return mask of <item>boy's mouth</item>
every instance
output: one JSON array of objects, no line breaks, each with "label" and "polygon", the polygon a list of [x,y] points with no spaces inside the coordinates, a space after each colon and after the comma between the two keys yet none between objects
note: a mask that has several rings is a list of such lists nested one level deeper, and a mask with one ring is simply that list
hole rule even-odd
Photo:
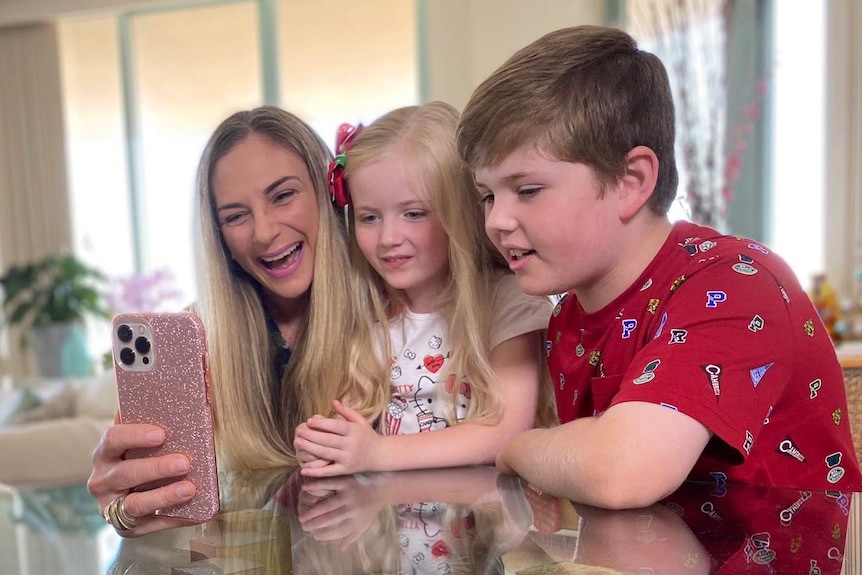
[{"label": "boy's mouth", "polygon": [[535,250],[513,249],[514,250],[509,250],[509,254],[512,260],[517,261],[527,256],[535,253]]},{"label": "boy's mouth", "polygon": [[301,251],[304,242],[297,242],[279,254],[269,257],[261,258],[263,265],[269,269],[277,269],[286,268],[296,261]]}]

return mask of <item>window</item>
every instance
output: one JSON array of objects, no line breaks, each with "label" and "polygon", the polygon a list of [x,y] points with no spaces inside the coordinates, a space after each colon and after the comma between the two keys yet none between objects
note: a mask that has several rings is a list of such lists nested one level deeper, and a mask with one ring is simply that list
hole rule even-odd
[{"label": "window", "polygon": [[788,262],[804,287],[810,286],[812,275],[825,270],[825,227],[824,223],[825,181],[824,163],[825,155],[825,78],[826,14],[824,0],[798,0],[794,2],[774,2],[774,23],[775,63],[773,75],[772,170],[771,232],[767,243]]},{"label": "window", "polygon": [[[169,269],[182,296],[171,307],[180,308],[195,300],[196,168],[207,139],[220,121],[234,111],[264,104],[263,81],[277,79],[284,107],[309,122],[332,148],[337,126],[342,122],[369,122],[392,108],[418,103],[417,39],[414,3],[401,0],[367,0],[360,3],[278,1],[275,34],[261,29],[260,14],[262,0],[247,0],[188,7],[187,3],[93,18],[66,20],[59,25],[73,219],[76,253],[114,278]],[[260,53],[277,45],[278,69],[266,69]]]}]

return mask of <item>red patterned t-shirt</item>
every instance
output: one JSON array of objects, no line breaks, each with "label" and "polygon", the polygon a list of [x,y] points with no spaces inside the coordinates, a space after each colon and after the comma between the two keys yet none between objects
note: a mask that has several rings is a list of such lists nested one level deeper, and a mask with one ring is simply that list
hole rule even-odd
[{"label": "red patterned t-shirt", "polygon": [[711,229],[686,222],[677,223],[660,251],[634,284],[602,310],[587,315],[571,293],[553,311],[548,331],[549,365],[555,387],[560,423],[598,414],[621,402],[638,401],[653,403],[684,413],[704,424],[714,435],[689,477],[693,479],[812,489],[860,490],[862,478],[850,435],[843,375],[830,339],[813,305],[786,263],[760,244],[743,238],[722,235]]}]

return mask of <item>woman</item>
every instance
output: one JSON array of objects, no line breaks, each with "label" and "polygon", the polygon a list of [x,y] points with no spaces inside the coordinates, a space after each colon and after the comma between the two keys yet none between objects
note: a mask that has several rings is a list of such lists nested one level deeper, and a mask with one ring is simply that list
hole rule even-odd
[{"label": "woman", "polygon": [[[292,444],[295,427],[314,413],[330,413],[333,399],[352,397],[358,387],[369,388],[365,374],[373,373],[369,358],[349,357],[348,337],[367,328],[362,308],[349,288],[347,253],[341,214],[330,203],[325,177],[331,155],[322,140],[300,119],[276,107],[263,107],[232,115],[217,128],[204,151],[198,173],[202,244],[201,302],[196,308],[207,328],[219,464],[236,470],[297,464]],[[112,501],[133,528],[119,531],[123,536],[136,536],[179,525],[177,520],[151,515],[154,511],[192,499],[195,485],[188,481],[176,481],[149,491],[131,493],[135,486],[185,475],[190,461],[181,453],[142,459],[123,459],[127,449],[157,446],[164,441],[164,430],[151,425],[117,425],[107,430],[94,454],[94,467],[88,486],[104,510]]]}]

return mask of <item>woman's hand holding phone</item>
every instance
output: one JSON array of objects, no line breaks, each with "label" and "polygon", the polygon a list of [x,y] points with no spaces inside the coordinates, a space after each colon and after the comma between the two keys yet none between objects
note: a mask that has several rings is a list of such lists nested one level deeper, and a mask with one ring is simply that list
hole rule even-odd
[{"label": "woman's hand holding phone", "polygon": [[125,314],[115,317],[112,326],[112,345],[120,411],[113,426],[106,432],[94,454],[94,468],[89,483],[90,492],[100,501],[105,519],[123,536],[136,536],[171,527],[206,522],[219,511],[219,496],[205,335],[202,323],[194,314],[184,312]]},{"label": "woman's hand holding phone", "polygon": [[143,424],[116,424],[105,432],[94,454],[94,467],[88,482],[89,492],[100,502],[100,509],[104,510],[118,497],[125,496],[124,508],[127,514],[136,519],[136,526],[132,529],[117,532],[124,536],[135,537],[171,528],[189,525],[192,521],[153,515],[158,510],[189,501],[195,496],[195,486],[190,480],[175,481],[152,490],[131,492],[137,488],[155,481],[165,481],[187,475],[189,467],[188,457],[181,454],[172,454],[149,458],[124,459],[124,455],[128,449],[149,448],[160,446],[165,440],[164,430],[156,426]]}]

